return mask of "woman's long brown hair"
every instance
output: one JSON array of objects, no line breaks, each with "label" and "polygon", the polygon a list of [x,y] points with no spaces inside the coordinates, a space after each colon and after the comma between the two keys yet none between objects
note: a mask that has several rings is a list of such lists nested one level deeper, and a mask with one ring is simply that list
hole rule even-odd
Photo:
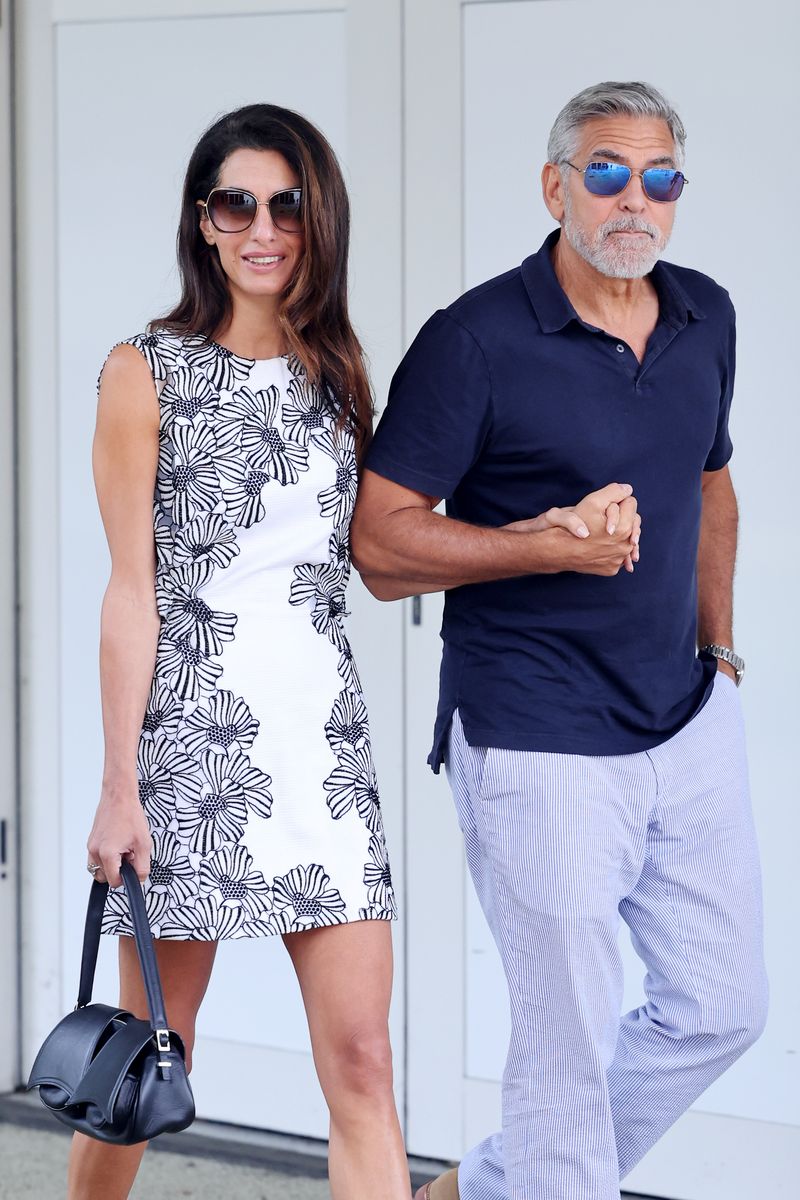
[{"label": "woman's long brown hair", "polygon": [[310,382],[325,392],[337,409],[340,423],[352,426],[360,458],[372,435],[373,402],[363,351],[349,320],[347,290],[350,214],[348,196],[338,161],[327,140],[309,120],[290,110],[269,104],[253,104],[224,115],[203,134],[188,163],[176,249],[183,293],[172,311],[150,323],[150,332],[162,329],[179,334],[200,333],[212,338],[226,328],[232,316],[232,302],[227,280],[216,250],[205,242],[199,227],[198,200],[203,201],[218,183],[223,162],[236,149],[272,150],[281,154],[299,177],[303,193],[302,211],[306,246],[295,275],[280,304],[279,317],[289,351],[300,359]]}]

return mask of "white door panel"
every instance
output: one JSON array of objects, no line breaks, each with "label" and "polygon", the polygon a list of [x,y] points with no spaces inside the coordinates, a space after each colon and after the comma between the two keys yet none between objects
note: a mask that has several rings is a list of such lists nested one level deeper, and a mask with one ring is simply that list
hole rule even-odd
[{"label": "white door panel", "polygon": [[[75,987],[85,898],[85,840],[97,797],[102,751],[96,657],[99,606],[109,567],[90,476],[89,456],[95,408],[94,383],[104,356],[116,340],[139,331],[175,297],[174,242],[182,177],[189,154],[202,129],[220,113],[248,102],[269,101],[298,109],[321,126],[345,164],[353,82],[347,73],[347,14],[340,12],[69,24],[57,29],[57,181],[60,427],[62,748],[64,998],[68,1001]],[[315,1078],[299,990],[280,938],[222,945],[199,1025],[194,1082],[200,1115],[322,1137],[327,1136],[327,1115]],[[375,746],[390,839],[402,830],[398,737],[401,721],[400,613],[365,602],[358,582],[352,588],[353,638],[376,731]],[[116,969],[112,944],[104,942],[96,994],[114,996]],[[257,1077],[271,1082],[255,1096],[246,1096],[240,1081]],[[402,1031],[395,1024],[399,1084],[402,1088]],[[396,876],[401,884],[402,847],[396,844]],[[400,289],[397,279],[384,278],[385,289]]]},{"label": "white door panel", "polygon": [[[426,97],[408,99],[415,138],[407,185],[410,213],[422,212],[439,143],[451,147],[436,178],[437,214],[409,249],[409,339],[431,310],[459,292],[452,259],[462,246],[462,288],[470,287],[519,263],[539,246],[553,225],[541,201],[539,176],[550,126],[560,106],[579,89],[601,79],[645,78],[663,89],[679,106],[689,131],[686,189],[668,257],[711,274],[730,289],[739,314],[739,367],[732,425],[735,481],[741,492],[742,522],[737,591],[737,640],[752,664],[743,695],[748,725],[754,802],[764,860],[769,966],[774,991],[770,1024],[761,1041],[705,1094],[627,1181],[632,1190],[691,1200],[753,1200],[756,1178],[777,1195],[790,1195],[800,1163],[800,1055],[797,1042],[796,997],[800,988],[789,886],[798,834],[797,784],[789,752],[798,713],[795,691],[776,630],[793,628],[792,608],[800,581],[796,556],[784,550],[792,543],[790,482],[799,430],[792,361],[796,240],[784,235],[793,226],[798,167],[784,152],[786,117],[799,117],[792,58],[799,14],[790,0],[768,0],[761,6],[676,1],[668,12],[651,3],[637,5],[635,20],[624,0],[598,5],[584,0],[442,3],[423,44],[422,3],[410,0],[409,72],[440,53],[447,67],[432,84],[428,104],[440,118],[429,138],[420,122]],[[428,1083],[424,1103],[449,1117],[449,1141],[460,1141],[459,1154],[498,1125],[500,1080],[507,1046],[508,1012],[502,966],[469,883],[459,913],[449,909],[443,941],[464,933],[461,979],[428,965],[449,995],[455,1033],[442,1036],[447,1056]],[[419,630],[410,629],[409,694],[428,706],[426,722],[415,711],[408,746],[410,771],[427,753],[435,699],[426,693],[439,652],[436,623],[425,620]],[[439,855],[448,872],[426,890],[429,904],[444,891],[462,894],[463,866],[443,840],[425,847],[430,860]],[[623,928],[621,947],[626,969],[625,1008],[641,1003],[643,969]],[[742,183],[752,160],[783,164],[763,176],[766,193]],[[463,33],[462,79],[449,53],[458,9]],[[414,929],[409,958],[410,989],[425,957]],[[453,88],[463,97],[463,124],[452,112]],[[420,1102],[414,1073],[409,1078],[411,1113]],[[411,1068],[421,1033],[411,1025]],[[410,839],[414,839],[414,798],[410,796]],[[458,1057],[460,1080],[448,1073]],[[444,823],[431,836],[450,837]],[[749,1153],[764,1168],[746,1167]],[[441,244],[433,270],[430,250]],[[460,163],[451,148],[464,146]]]},{"label": "white door panel", "polygon": [[[798,818],[795,812],[766,803],[781,776],[785,796],[797,791],[788,759],[773,756],[775,721],[788,725],[793,707],[779,650],[762,645],[760,561],[751,556],[747,533],[767,513],[757,502],[774,448],[764,458],[758,453],[764,436],[762,409],[755,397],[768,385],[775,417],[787,430],[799,428],[795,406],[784,401],[786,382],[795,374],[788,354],[793,285],[791,273],[773,272],[763,260],[760,239],[746,236],[753,196],[748,189],[730,185],[732,162],[739,162],[750,131],[760,129],[760,154],[779,156],[783,138],[768,116],[778,97],[759,99],[756,82],[759,62],[769,63],[770,79],[790,77],[790,51],[775,32],[789,22],[789,5],[771,0],[765,7],[771,18],[753,25],[745,11],[715,4],[702,7],[679,2],[666,22],[645,7],[622,43],[609,5],[549,3],[475,4],[465,8],[465,281],[468,287],[513,265],[535,249],[553,225],[540,198],[538,176],[549,129],[558,107],[602,70],[608,78],[638,78],[644,73],[678,103],[689,131],[687,173],[691,182],[680,204],[676,232],[667,257],[712,274],[730,290],[739,313],[739,369],[733,414],[734,476],[742,483],[746,524],[737,585],[739,639],[743,648],[759,645],[758,666],[742,695],[748,710],[755,801],[761,823],[768,883],[781,878],[786,865],[784,843],[774,835]],[[766,1120],[796,1122],[800,1060],[785,1053],[797,1037],[778,1011],[763,1041],[701,1099],[702,1110]],[[789,161],[784,181],[771,194],[771,220],[787,219],[799,168]],[[629,979],[628,1001],[639,1003],[641,967],[626,944]],[[800,581],[795,558],[774,567],[791,593]],[[767,313],[759,297],[766,269],[771,302]],[[707,64],[725,64],[709,90]],[[569,55],[550,55],[547,49],[569,42]],[[784,1046],[783,1063],[776,1062],[773,1038]],[[768,1067],[771,1088],[755,1086]],[[504,219],[494,220],[500,192]],[[775,322],[787,328],[783,345]],[[570,36],[580,20],[581,39]],[[527,69],[534,54],[540,69]],[[720,111],[730,114],[720,130]],[[616,5],[621,19],[628,6]],[[785,454],[787,489],[790,461]],[[768,363],[761,347],[771,347]]]},{"label": "white door panel", "polygon": [[0,954],[5,967],[0,975],[0,1011],[7,1015],[0,1033],[0,1092],[11,1089],[17,1083],[18,1061],[18,987],[17,890],[18,884],[17,841],[17,813],[16,712],[17,694],[15,641],[17,632],[16,621],[15,472],[14,465],[15,445],[12,244],[13,232],[11,164],[11,51],[8,12],[0,13]]}]

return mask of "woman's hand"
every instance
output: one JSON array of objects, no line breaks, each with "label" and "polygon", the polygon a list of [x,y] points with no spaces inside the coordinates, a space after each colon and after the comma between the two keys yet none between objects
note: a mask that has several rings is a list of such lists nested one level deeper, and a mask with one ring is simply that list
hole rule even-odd
[{"label": "woman's hand", "polygon": [[87,842],[89,864],[98,864],[101,869],[94,873],[94,878],[101,882],[107,881],[111,887],[118,887],[122,884],[120,866],[123,857],[131,860],[140,882],[144,882],[150,873],[151,837],[146,815],[136,792],[115,795],[104,791],[96,812],[93,826]]},{"label": "woman's hand", "polygon": [[606,532],[611,536],[617,536],[620,541],[629,540],[634,541],[634,549],[625,561],[626,571],[633,572],[635,563],[639,561],[639,545],[642,523],[637,510],[638,506],[630,485],[613,483],[584,497],[577,505],[568,507],[553,507],[536,517],[511,523],[505,529],[521,532],[540,532],[550,528],[561,528],[579,538],[591,537],[590,524],[596,526],[599,518],[604,518]]}]

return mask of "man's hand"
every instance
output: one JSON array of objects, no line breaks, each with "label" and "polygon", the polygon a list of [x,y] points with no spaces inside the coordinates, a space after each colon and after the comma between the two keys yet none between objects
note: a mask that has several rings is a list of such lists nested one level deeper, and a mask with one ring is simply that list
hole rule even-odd
[{"label": "man's hand", "polygon": [[567,507],[554,507],[534,518],[510,523],[505,529],[520,532],[540,532],[547,529],[558,528],[566,531],[578,538],[585,539],[599,533],[616,539],[620,542],[631,542],[632,548],[622,561],[627,571],[633,572],[635,562],[639,561],[639,545],[641,533],[641,519],[631,485],[615,483],[588,495],[575,506]]},{"label": "man's hand", "polygon": [[735,682],[737,682],[737,676],[735,668],[724,660],[718,659],[717,662],[717,671],[727,675]]}]

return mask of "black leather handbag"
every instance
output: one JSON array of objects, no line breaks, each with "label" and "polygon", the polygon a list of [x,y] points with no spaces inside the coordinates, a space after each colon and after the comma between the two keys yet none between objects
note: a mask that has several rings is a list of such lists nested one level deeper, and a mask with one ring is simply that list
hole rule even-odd
[{"label": "black leather handbag", "polygon": [[131,1013],[91,1000],[104,906],[109,884],[94,881],[91,889],[85,928],[78,1001],[74,1011],[61,1020],[42,1045],[31,1072],[27,1088],[38,1087],[41,1101],[61,1122],[82,1133],[112,1144],[128,1145],[148,1140],[166,1131],[178,1131],[190,1125],[196,1113],[185,1064],[185,1052],[180,1036],[167,1028],[161,983],[141,886],[130,862],[122,861],[122,876],[129,902],[138,954],[146,991],[150,1021],[135,1018]]}]

